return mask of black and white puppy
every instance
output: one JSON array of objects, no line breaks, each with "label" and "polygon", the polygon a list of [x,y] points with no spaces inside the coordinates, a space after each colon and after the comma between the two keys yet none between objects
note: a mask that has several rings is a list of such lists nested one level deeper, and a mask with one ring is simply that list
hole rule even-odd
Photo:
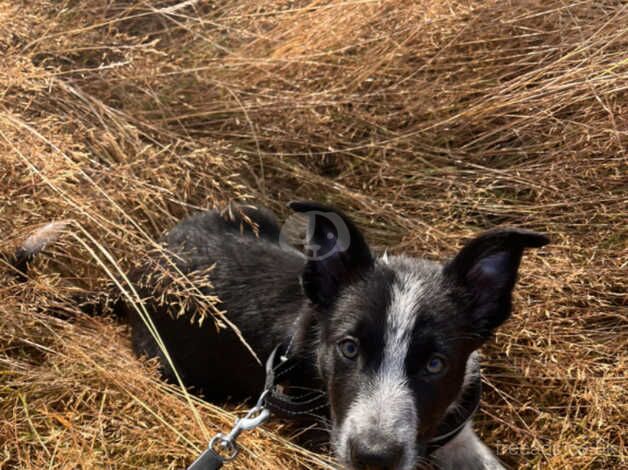
[{"label": "black and white puppy", "polygon": [[[289,246],[274,215],[265,209],[241,206],[238,211],[206,212],[183,221],[164,237],[166,251],[157,253],[145,267],[132,275],[153,322],[185,384],[211,399],[256,397],[264,382],[264,370],[233,330],[217,331],[210,321],[200,328],[189,319],[200,312],[198,302],[168,302],[168,284],[182,273],[197,281],[201,293],[220,297],[222,308],[257,356],[265,360],[277,343],[292,344],[292,354],[302,358],[296,385],[324,390],[329,395],[332,445],[339,460],[350,469],[411,470],[429,452],[429,460],[444,469],[499,469],[501,464],[473,432],[469,423],[438,449],[429,445],[446,423],[455,421],[480,379],[476,350],[511,313],[511,295],[523,251],[527,247],[539,247],[548,243],[546,236],[522,230],[504,229],[486,232],[468,243],[453,259],[443,264],[402,256],[374,257],[359,229],[341,212],[316,203],[292,203],[291,208],[308,216],[308,228],[304,253]],[[174,380],[173,369],[136,309],[118,301],[118,313],[125,313],[132,326],[135,352],[160,358],[165,377]],[[40,250],[56,238],[67,222],[56,222],[41,228],[18,249],[13,262],[22,279],[26,279],[26,265]]]},{"label": "black and white puppy", "polygon": [[[168,233],[164,241],[178,270],[186,274],[202,271],[214,265],[208,276],[213,287],[205,286],[202,292],[220,297],[220,306],[263,362],[276,344],[293,340],[295,350],[311,369],[304,371],[301,385],[326,389],[330,400],[331,444],[340,463],[350,469],[413,470],[442,422],[456,412],[465,390],[480,375],[476,351],[510,315],[512,293],[524,248],[548,244],[545,235],[517,229],[490,230],[467,243],[453,259],[442,263],[404,256],[374,256],[358,228],[342,212],[317,203],[301,202],[289,205],[294,211],[305,214],[309,220],[306,253],[287,246],[275,216],[267,210],[246,206],[228,216],[211,210],[183,221]],[[167,304],[154,302],[154,287],[146,276],[139,279],[149,312],[184,382],[211,399],[255,397],[263,387],[264,370],[231,330],[217,331],[213,325],[197,326],[184,316],[174,317]],[[452,440],[428,457],[442,469],[503,468],[468,425]],[[154,339],[133,309],[128,309],[136,352],[161,358],[166,375],[172,373]],[[256,232],[241,216],[259,226]]]}]

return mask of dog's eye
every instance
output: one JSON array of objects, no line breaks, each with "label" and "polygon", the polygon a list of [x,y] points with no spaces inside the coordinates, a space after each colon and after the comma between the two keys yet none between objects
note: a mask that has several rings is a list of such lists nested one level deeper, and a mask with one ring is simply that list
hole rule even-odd
[{"label": "dog's eye", "polygon": [[353,338],[346,338],[338,342],[338,348],[340,352],[345,358],[353,360],[358,356],[359,350],[359,345],[357,340]]},{"label": "dog's eye", "polygon": [[443,357],[439,355],[432,355],[425,366],[425,370],[430,374],[438,374],[442,372],[445,368],[445,362]]}]

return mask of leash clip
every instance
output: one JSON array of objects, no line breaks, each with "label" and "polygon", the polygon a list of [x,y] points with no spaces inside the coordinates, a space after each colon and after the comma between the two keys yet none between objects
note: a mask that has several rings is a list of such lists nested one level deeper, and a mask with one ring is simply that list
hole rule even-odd
[{"label": "leash clip", "polygon": [[[237,439],[242,432],[252,430],[264,424],[269,418],[271,414],[266,402],[272,391],[276,385],[274,368],[275,358],[281,345],[279,345],[273,351],[267,361],[266,368],[266,381],[263,392],[260,395],[254,407],[248,410],[244,417],[235,420],[235,424],[227,435],[220,433],[215,435],[211,440],[207,448],[187,470],[216,470],[221,468],[223,463],[230,461],[236,458],[240,450],[236,443]],[[279,358],[281,364],[285,363],[288,359],[287,350],[283,357]]]},{"label": "leash clip", "polygon": [[230,432],[226,436],[220,433],[215,436],[210,442],[209,447],[215,452],[219,452],[219,446],[229,454],[222,458],[226,461],[232,460],[239,454],[239,449],[236,443],[237,439],[242,432],[252,430],[260,426],[268,420],[270,416],[270,411],[264,406],[264,402],[269,390],[265,389],[260,396],[255,406],[248,411],[245,416],[236,420],[234,425]]},{"label": "leash clip", "polygon": [[255,406],[248,411],[244,417],[236,419],[235,423],[230,432],[226,435],[220,433],[215,435],[211,440],[207,449],[187,470],[216,470],[220,468],[224,462],[230,461],[236,458],[240,450],[236,443],[237,439],[242,432],[252,430],[260,426],[268,420],[270,416],[270,412],[265,406],[265,399],[269,392],[269,389],[265,389],[260,396]]},{"label": "leash clip", "polygon": [[224,441],[228,441],[235,445],[235,441],[242,432],[252,430],[258,427],[267,421],[270,416],[270,412],[264,405],[264,401],[270,390],[266,389],[261,394],[255,406],[249,410],[245,416],[236,420],[234,426],[228,435],[223,438]]}]

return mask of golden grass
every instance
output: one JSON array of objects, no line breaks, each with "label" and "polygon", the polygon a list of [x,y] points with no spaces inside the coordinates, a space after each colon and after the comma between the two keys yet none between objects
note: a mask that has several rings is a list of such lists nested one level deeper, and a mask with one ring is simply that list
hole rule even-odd
[{"label": "golden grass", "polygon": [[[484,350],[487,386],[478,423],[481,434],[509,464],[523,468],[619,468],[627,463],[625,449],[628,328],[626,313],[626,148],[628,129],[628,9],[622,1],[454,1],[450,0],[224,1],[39,1],[0,5],[0,160],[0,253],[8,254],[35,229],[55,219],[72,221],[60,241],[34,263],[32,279],[20,285],[5,262],[0,263],[0,468],[179,468],[190,462],[210,434],[228,427],[234,413],[197,400],[160,381],[154,364],[136,359],[130,351],[127,329],[106,318],[90,318],[80,313],[73,299],[105,296],[112,286],[110,273],[124,272],[141,262],[160,235],[187,213],[235,199],[255,198],[285,214],[284,203],[293,198],[323,199],[354,213],[375,245],[436,258],[451,255],[464,237],[499,224],[517,225],[549,232],[554,244],[525,258],[513,318]],[[298,448],[288,440],[295,428],[274,422],[264,430],[242,437],[243,451],[233,468],[325,468],[329,459]]]}]

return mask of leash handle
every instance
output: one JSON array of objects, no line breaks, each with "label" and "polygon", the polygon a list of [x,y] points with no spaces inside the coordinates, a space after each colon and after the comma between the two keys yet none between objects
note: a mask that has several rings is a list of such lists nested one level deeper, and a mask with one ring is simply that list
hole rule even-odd
[{"label": "leash handle", "polygon": [[212,447],[208,447],[188,468],[187,470],[219,470],[222,466],[225,460],[219,455],[215,453]]}]

